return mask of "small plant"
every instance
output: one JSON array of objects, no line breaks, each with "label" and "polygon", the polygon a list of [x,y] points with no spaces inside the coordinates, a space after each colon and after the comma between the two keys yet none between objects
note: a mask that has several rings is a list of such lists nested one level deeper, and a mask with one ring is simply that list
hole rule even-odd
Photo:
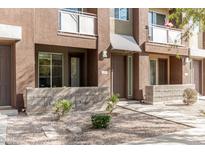
[{"label": "small plant", "polygon": [[103,113],[99,113],[101,114],[96,114],[91,116],[91,119],[93,127],[97,129],[106,128],[107,128],[111,120],[111,116],[107,114]]},{"label": "small plant", "polygon": [[116,107],[116,106],[119,101],[119,94],[115,94],[111,96],[108,100],[107,107],[106,106],[106,110],[110,115]]},{"label": "small plant", "polygon": [[196,103],[198,99],[198,94],[196,90],[194,89],[188,88],[184,90],[183,97],[184,100],[183,101],[185,104],[190,105]]},{"label": "small plant", "polygon": [[54,112],[57,116],[57,120],[61,119],[59,118],[61,117],[66,113],[70,111],[73,105],[73,103],[71,101],[63,99],[64,100],[61,100],[57,101],[54,105]]}]

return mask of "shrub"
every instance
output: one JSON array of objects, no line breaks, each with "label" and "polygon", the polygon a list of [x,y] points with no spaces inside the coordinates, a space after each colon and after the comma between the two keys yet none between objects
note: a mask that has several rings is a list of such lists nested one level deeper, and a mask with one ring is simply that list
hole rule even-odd
[{"label": "shrub", "polygon": [[99,114],[96,114],[91,116],[91,119],[93,127],[97,129],[103,128],[107,128],[111,120],[111,116],[107,114],[103,113]]},{"label": "shrub", "polygon": [[73,105],[73,103],[71,101],[63,99],[64,100],[58,100],[54,105],[54,113],[58,115],[58,116],[60,120],[60,117],[64,115],[66,113],[70,111]]},{"label": "shrub", "polygon": [[198,94],[196,90],[194,89],[188,88],[184,90],[183,97],[184,100],[183,101],[185,104],[190,105],[196,103],[198,99]]},{"label": "shrub", "polygon": [[108,100],[108,101],[107,105],[106,110],[108,113],[112,113],[116,106],[119,101],[119,94],[115,94],[111,96]]}]

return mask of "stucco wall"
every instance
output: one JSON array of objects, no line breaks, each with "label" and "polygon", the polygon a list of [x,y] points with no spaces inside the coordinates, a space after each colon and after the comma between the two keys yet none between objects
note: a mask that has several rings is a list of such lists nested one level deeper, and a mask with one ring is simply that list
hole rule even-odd
[{"label": "stucco wall", "polygon": [[183,93],[186,88],[190,88],[194,89],[195,87],[195,85],[189,84],[184,84],[180,85],[161,85],[147,86],[146,89],[146,97],[145,102],[150,104],[161,103],[177,101],[182,101],[183,99]]},{"label": "stucco wall", "polygon": [[98,88],[100,87],[65,87],[61,88],[27,88],[25,93],[24,96],[26,104],[26,109],[28,114],[44,113],[47,112],[51,111],[53,107],[53,105],[56,101],[64,99],[69,100],[73,103],[74,106],[73,106],[75,110],[87,110],[92,109],[93,111],[96,110],[100,110],[103,105],[106,101],[109,95],[109,91],[108,88],[104,87]]},{"label": "stucco wall", "polygon": [[42,8],[44,9],[39,8],[35,10],[35,43],[40,44],[59,45],[64,46],[75,47],[92,49],[96,49],[97,47],[96,41],[96,37],[82,37],[71,35],[63,35],[58,32],[58,20],[59,22],[58,14],[58,10],[60,9],[48,9]]},{"label": "stucco wall", "polygon": [[99,34],[98,41],[98,86],[101,87],[109,87],[110,90],[111,82],[111,58],[108,52],[108,56],[110,57],[102,59],[102,54],[103,50],[107,50],[108,51],[109,46],[110,48],[110,26],[109,22],[110,22],[109,18],[110,14],[109,13],[109,9],[98,9],[97,15],[98,19],[98,36]]},{"label": "stucco wall", "polygon": [[[15,78],[14,89],[16,86],[16,96],[10,96],[12,97],[16,97],[18,105],[18,106],[22,106],[23,100],[23,92],[26,87],[34,87],[35,85],[35,66],[34,45],[34,32],[33,34],[34,28],[34,22],[33,18],[34,14],[34,9],[0,9],[0,23],[3,24],[14,25],[21,26],[22,28],[22,40],[21,40],[15,44],[12,52],[15,52],[14,57],[15,62],[14,71],[13,69],[16,80]],[[16,101],[14,100],[12,105],[14,106],[16,105]]]}]

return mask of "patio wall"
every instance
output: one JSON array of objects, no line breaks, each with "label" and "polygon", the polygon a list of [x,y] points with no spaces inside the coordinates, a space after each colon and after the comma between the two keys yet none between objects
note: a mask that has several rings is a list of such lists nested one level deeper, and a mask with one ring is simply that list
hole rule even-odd
[{"label": "patio wall", "polygon": [[181,84],[177,85],[158,85],[146,86],[145,93],[146,96],[145,101],[146,103],[153,104],[161,102],[166,102],[178,100],[183,100],[183,93],[186,88],[191,88],[195,89],[195,85],[191,84]]},{"label": "patio wall", "polygon": [[62,88],[27,88],[24,97],[26,104],[26,110],[28,114],[41,113],[51,111],[52,107],[53,104],[58,100],[63,99],[67,99],[71,100],[74,104],[74,110],[86,110],[93,109],[91,110],[100,109],[106,100],[109,96],[109,91],[107,87],[64,87]]}]

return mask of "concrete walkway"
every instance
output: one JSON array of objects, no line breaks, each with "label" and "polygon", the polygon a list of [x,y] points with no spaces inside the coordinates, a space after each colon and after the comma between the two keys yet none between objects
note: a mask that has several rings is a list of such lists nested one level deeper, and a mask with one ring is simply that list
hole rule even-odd
[{"label": "concrete walkway", "polygon": [[201,110],[205,110],[205,101],[200,101],[195,104],[191,106],[187,106],[180,102],[169,103],[165,104],[160,103],[162,104],[149,105],[141,104],[135,101],[121,101],[120,103],[119,101],[119,106],[125,108],[138,112],[158,117],[164,119],[182,124],[190,127],[190,129],[187,129],[182,131],[169,134],[153,138],[142,140],[137,142],[127,143],[128,144],[205,144],[205,115],[202,115]]},{"label": "concrete walkway", "polygon": [[5,144],[6,136],[7,121],[7,115],[2,115],[0,112],[0,145],[4,145]]}]

